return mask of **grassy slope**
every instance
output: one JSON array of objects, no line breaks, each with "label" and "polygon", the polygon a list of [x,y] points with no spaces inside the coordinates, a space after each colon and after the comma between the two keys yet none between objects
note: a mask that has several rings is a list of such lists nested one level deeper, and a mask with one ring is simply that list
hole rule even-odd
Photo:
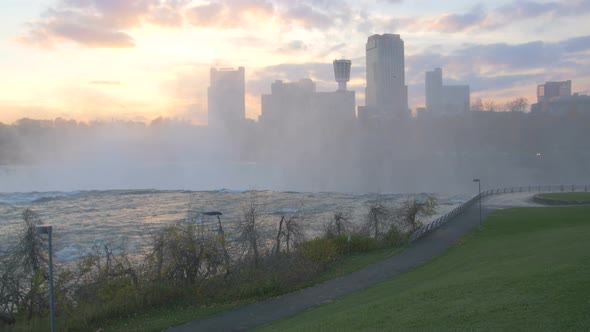
[{"label": "grassy slope", "polygon": [[[161,331],[171,326],[180,325],[195,319],[207,317],[235,307],[253,302],[255,299],[233,303],[222,304],[217,306],[196,308],[194,307],[181,307],[154,309],[132,317],[108,322],[104,327],[105,331]],[[384,249],[376,250],[371,252],[343,257],[332,265],[327,271],[308,283],[309,286],[343,275],[351,273],[392,256],[403,249]]]},{"label": "grassy slope", "polygon": [[590,324],[590,206],[561,208],[510,209],[497,211],[487,220],[482,229],[475,230],[459,244],[434,261],[402,276],[316,309],[270,325],[261,330],[268,331],[324,330],[328,331],[395,330],[586,330]]},{"label": "grassy slope", "polygon": [[544,198],[559,200],[572,201],[586,201],[590,202],[590,192],[571,192],[567,193],[553,193],[541,194],[540,196]]}]

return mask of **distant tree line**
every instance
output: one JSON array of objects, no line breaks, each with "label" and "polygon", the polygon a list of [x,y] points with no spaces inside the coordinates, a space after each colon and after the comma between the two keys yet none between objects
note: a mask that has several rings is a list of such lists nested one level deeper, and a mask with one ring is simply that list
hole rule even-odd
[{"label": "distant tree line", "polygon": [[519,97],[515,99],[504,103],[497,103],[492,100],[485,101],[478,97],[471,105],[471,111],[505,112],[519,112],[523,113],[529,111],[529,104],[527,98]]}]

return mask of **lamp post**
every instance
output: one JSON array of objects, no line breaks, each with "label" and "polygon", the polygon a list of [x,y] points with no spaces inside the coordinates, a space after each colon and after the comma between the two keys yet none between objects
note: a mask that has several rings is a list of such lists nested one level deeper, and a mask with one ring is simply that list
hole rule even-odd
[{"label": "lamp post", "polygon": [[473,182],[477,182],[478,184],[479,209],[479,222],[481,226],[482,220],[482,216],[481,199],[482,201],[481,192],[481,183],[480,179],[473,179]]},{"label": "lamp post", "polygon": [[225,234],[222,226],[220,216],[224,215],[221,212],[217,211],[209,211],[207,212],[200,212],[204,215],[211,216],[216,216],[218,221],[218,234],[220,237],[221,242],[224,256],[226,271],[226,278],[228,274],[229,276],[230,271],[229,267],[230,263],[230,259],[226,246]]},{"label": "lamp post", "polygon": [[40,235],[44,234],[48,234],[48,248],[49,270],[49,279],[50,301],[50,316],[51,332],[55,332],[55,310],[54,301],[53,278],[52,253],[52,226],[36,226],[35,229],[36,233]]},{"label": "lamp post", "polygon": [[222,235],[224,234],[221,234],[222,230],[221,222],[220,217],[222,214],[221,212],[217,211],[208,211],[204,212],[201,212],[201,214],[209,216],[216,216],[218,221],[220,235]]}]

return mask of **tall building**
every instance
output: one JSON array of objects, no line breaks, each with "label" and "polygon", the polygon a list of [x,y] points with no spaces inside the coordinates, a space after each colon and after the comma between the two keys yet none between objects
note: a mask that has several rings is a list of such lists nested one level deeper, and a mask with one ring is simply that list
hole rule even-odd
[{"label": "tall building", "polygon": [[208,89],[208,122],[209,126],[218,127],[234,127],[240,125],[245,118],[245,68],[240,66],[237,70],[229,68],[216,69],[211,67],[210,74],[210,85]]},{"label": "tall building", "polygon": [[430,114],[434,116],[457,114],[468,112],[470,109],[470,87],[467,85],[443,85],[443,76],[441,68],[436,68],[432,71],[427,71],[425,77],[425,86],[426,106]]},{"label": "tall building", "polygon": [[382,35],[374,35],[369,37],[366,46],[366,78],[367,84],[365,92],[365,106],[364,111],[371,112],[376,112],[383,115],[404,118],[409,117],[410,113],[408,107],[408,91],[405,82],[404,42],[398,34],[384,34]]},{"label": "tall building", "polygon": [[442,107],[443,87],[442,72],[442,68],[436,68],[432,71],[427,71],[425,81],[425,90],[426,108],[431,112],[435,114],[440,114]]},{"label": "tall building", "polygon": [[568,97],[572,95],[571,80],[566,81],[558,82],[547,82],[541,85],[538,85],[537,90],[537,95],[538,103],[548,102],[553,98],[564,97]]}]

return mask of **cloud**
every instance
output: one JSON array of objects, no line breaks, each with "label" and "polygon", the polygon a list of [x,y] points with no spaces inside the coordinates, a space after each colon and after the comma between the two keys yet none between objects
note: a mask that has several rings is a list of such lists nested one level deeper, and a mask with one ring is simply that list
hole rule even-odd
[{"label": "cloud", "polygon": [[44,27],[50,35],[56,36],[76,42],[81,45],[99,47],[103,46],[116,47],[131,47],[135,45],[134,40],[131,36],[124,32],[115,30],[107,29],[100,26],[75,22],[52,22]]},{"label": "cloud", "polygon": [[236,1],[224,0],[210,2],[190,7],[185,10],[185,14],[190,23],[195,26],[206,27],[231,28],[235,28],[247,26],[247,23],[253,19],[256,22],[264,21],[271,19],[274,13],[274,6],[271,2],[264,0],[246,0]]},{"label": "cloud", "polygon": [[157,25],[161,26],[174,27],[178,27],[182,26],[183,21],[183,17],[182,12],[185,6],[190,3],[190,0],[170,0],[163,2],[156,6],[152,7],[147,15],[146,20],[151,23]]},{"label": "cloud", "polygon": [[447,32],[457,32],[480,26],[485,22],[487,17],[487,13],[481,5],[478,5],[468,12],[463,14],[445,14],[438,18],[432,25],[433,29],[442,31]]},{"label": "cloud", "polygon": [[549,13],[557,10],[562,6],[556,2],[546,2],[542,3],[531,1],[519,1],[507,4],[498,8],[497,12],[503,15],[507,15],[513,17],[535,17]]},{"label": "cloud", "polygon": [[[482,72],[487,69],[497,73],[501,70],[508,71],[523,71],[533,69],[545,69],[549,67],[574,66],[584,59],[583,55],[576,57],[576,54],[590,50],[590,36],[583,36],[555,42],[534,41],[516,44],[501,43],[485,44],[466,44],[447,54],[440,54],[436,46],[421,53],[410,56],[406,61],[408,71],[413,72],[417,70],[423,71],[436,67],[453,66],[459,70],[468,70]],[[579,60],[571,60],[572,57]]]},{"label": "cloud", "polygon": [[98,85],[112,85],[117,86],[126,84],[124,83],[126,82],[117,81],[90,81],[89,84]]},{"label": "cloud", "polygon": [[223,4],[219,3],[208,3],[210,4],[201,5],[193,7],[187,9],[185,13],[191,24],[198,26],[207,26],[222,25],[227,24],[228,18],[226,17],[228,12],[229,12],[229,8]]},{"label": "cloud", "polygon": [[177,28],[182,27],[185,21],[196,27],[214,27],[220,29],[246,29],[261,23],[275,23],[282,29],[286,31],[294,27],[298,27],[309,30],[324,30],[340,25],[349,24],[354,13],[345,2],[329,0],[312,1],[308,0],[295,1],[277,0],[223,0],[205,1],[183,0],[60,0],[57,4],[49,8],[36,19],[27,23],[27,28],[19,40],[33,46],[49,47],[61,42],[67,41],[86,47],[132,47],[136,45],[131,31],[147,23],[166,27]]},{"label": "cloud", "polygon": [[283,18],[291,22],[299,24],[305,28],[310,29],[324,29],[330,27],[334,24],[335,17],[329,15],[318,10],[314,8],[310,5],[304,3],[300,3],[296,5],[288,8],[283,14]]},{"label": "cloud", "polygon": [[309,30],[322,29],[327,29],[348,20],[353,13],[345,2],[328,0],[318,1],[305,0],[299,1],[276,0],[273,2],[265,0],[243,0],[239,1],[221,0],[207,2],[187,8],[185,14],[190,23],[195,26],[206,27],[214,27],[224,29],[244,28],[252,25],[271,21],[279,24],[284,28],[290,28],[296,26]]},{"label": "cloud", "polygon": [[537,82],[542,82],[546,76],[542,73],[532,74],[512,74],[493,76],[482,76],[475,73],[471,73],[463,76],[461,81],[449,79],[445,80],[447,84],[463,84],[468,81],[472,92],[492,91],[500,89],[509,89],[516,86],[525,85],[529,85],[533,92]]},{"label": "cloud", "polygon": [[296,52],[307,51],[308,49],[308,45],[302,40],[291,40],[291,41],[281,47],[277,50],[280,53],[292,53]]},{"label": "cloud", "polygon": [[579,37],[568,39],[559,43],[559,46],[566,52],[578,52],[585,51],[590,49],[590,36],[582,36],[584,37]]},{"label": "cloud", "polygon": [[463,13],[448,13],[427,17],[412,16],[404,17],[381,17],[377,15],[366,17],[358,26],[364,31],[374,30],[378,27],[387,26],[388,22],[398,27],[400,26],[412,31],[437,31],[447,33],[453,33],[477,30],[494,30],[506,27],[520,22],[545,16],[555,19],[567,17],[584,15],[590,13],[590,0],[556,1],[527,1],[515,0],[494,9],[489,10],[481,4],[475,6]]},{"label": "cloud", "polygon": [[179,11],[186,5],[187,0],[136,0],[132,1],[106,0],[61,0],[57,5],[48,9],[36,20],[27,23],[28,30],[18,39],[29,45],[46,47],[51,46],[58,42],[67,41],[86,47],[132,47],[136,45],[134,39],[129,33],[129,29],[140,26],[144,22],[167,26],[180,26],[182,18]]},{"label": "cloud", "polygon": [[318,56],[323,58],[333,54],[337,51],[341,50],[347,46],[347,44],[345,43],[341,43],[334,45],[323,51]]},{"label": "cloud", "polygon": [[570,1],[551,1],[547,2],[527,1],[515,1],[498,8],[495,14],[503,15],[505,21],[517,19],[530,19],[545,15],[549,15],[555,18],[566,16],[576,16],[585,14],[590,12],[590,1],[586,0],[574,0]]}]

